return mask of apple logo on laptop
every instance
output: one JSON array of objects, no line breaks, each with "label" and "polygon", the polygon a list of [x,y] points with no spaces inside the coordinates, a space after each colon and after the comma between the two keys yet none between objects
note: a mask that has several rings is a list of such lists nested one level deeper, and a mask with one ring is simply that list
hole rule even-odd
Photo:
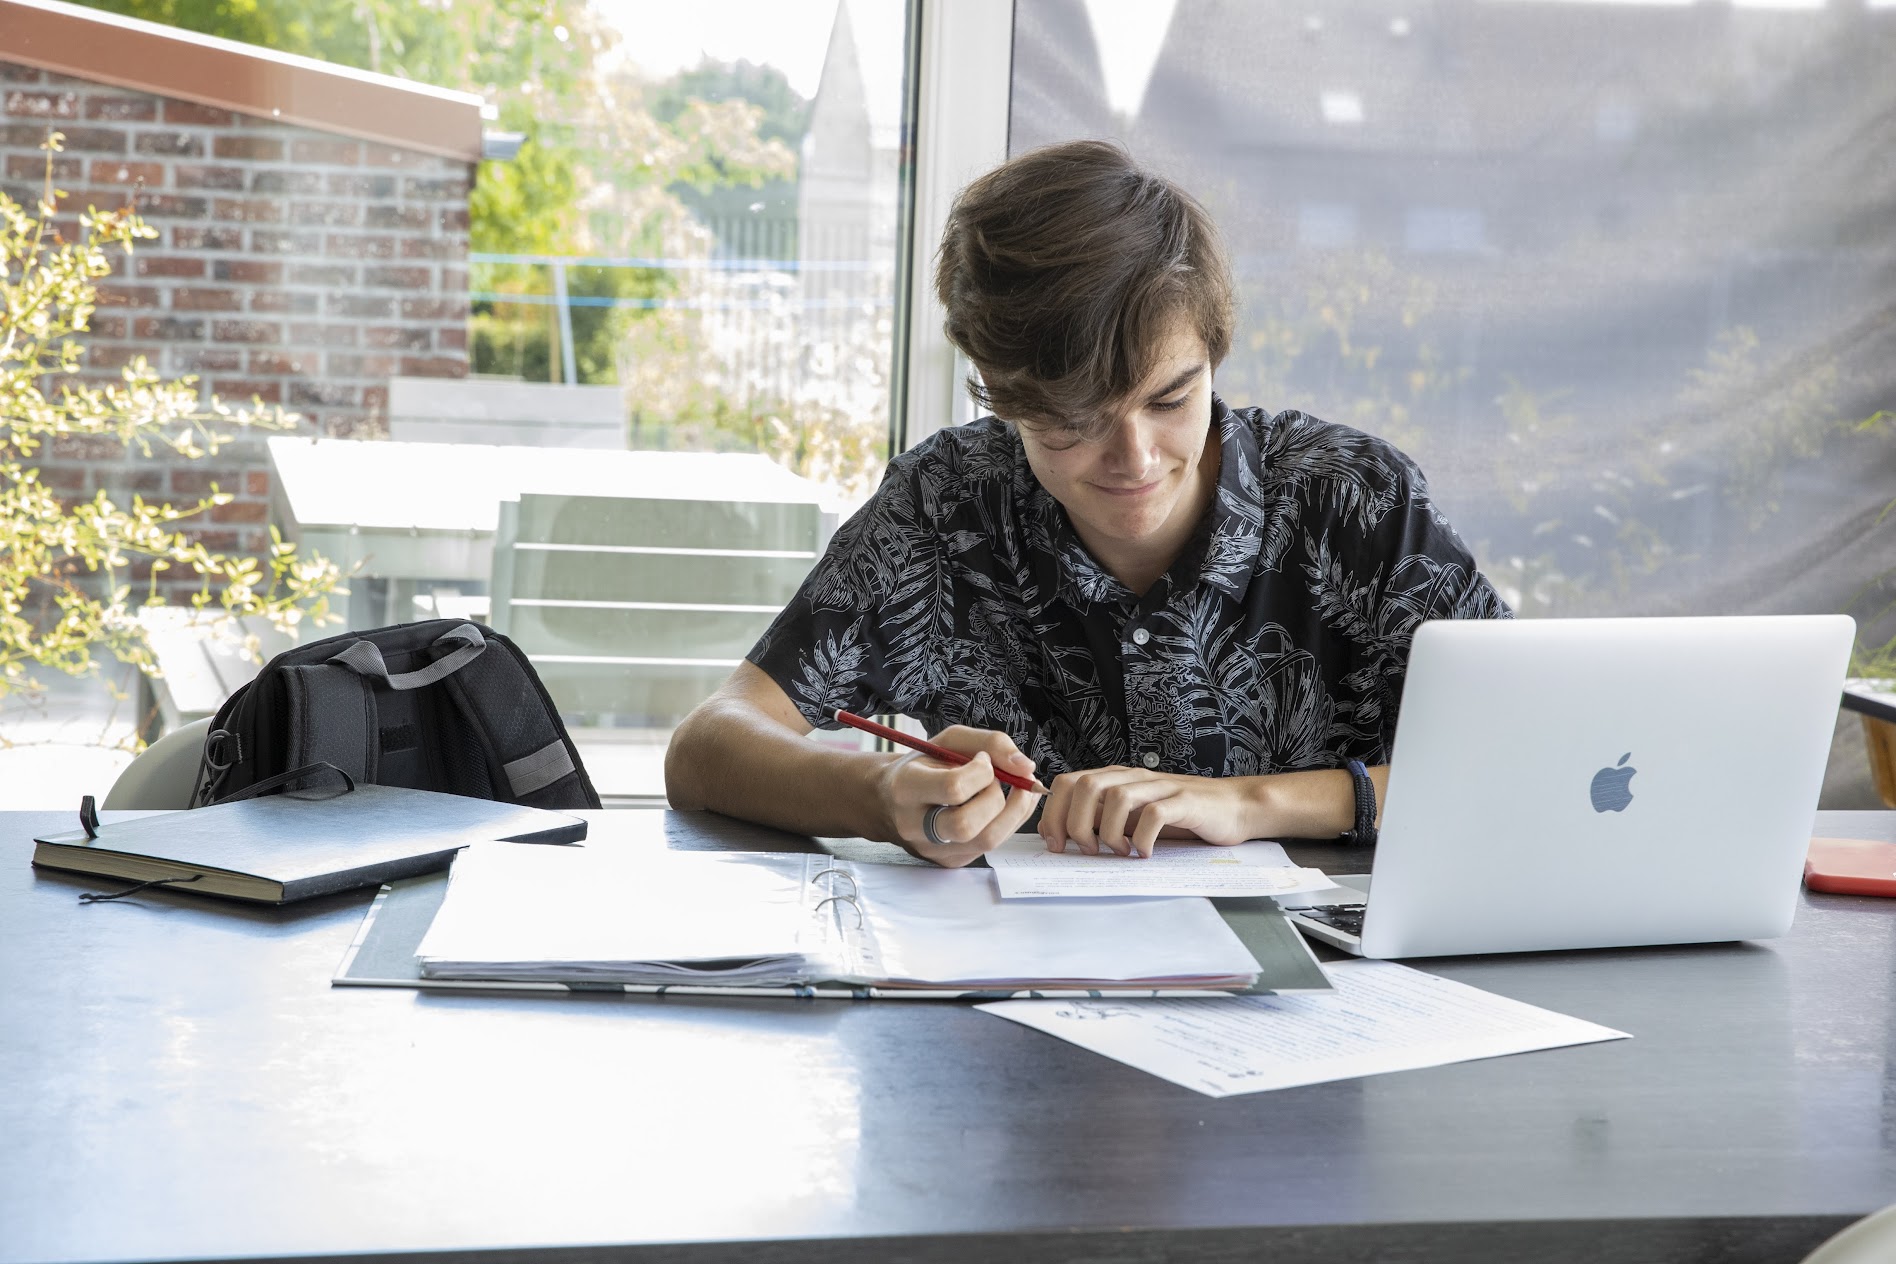
[{"label": "apple logo on laptop", "polygon": [[1628,752],[1620,757],[1615,766],[1600,769],[1593,777],[1590,787],[1591,803],[1596,812],[1618,812],[1624,810],[1634,798],[1628,783],[1638,770],[1626,765],[1631,756]]}]

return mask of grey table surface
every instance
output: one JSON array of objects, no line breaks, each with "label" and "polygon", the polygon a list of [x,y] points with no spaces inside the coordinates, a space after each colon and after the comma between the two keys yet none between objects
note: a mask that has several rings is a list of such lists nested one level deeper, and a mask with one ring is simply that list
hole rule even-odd
[{"label": "grey table surface", "polygon": [[[1214,1101],[962,1004],[429,994],[329,986],[368,903],[366,891],[273,910],[154,892],[117,903],[79,905],[93,881],[29,868],[31,834],[67,826],[66,814],[0,812],[0,1050],[0,1262],[425,1256],[452,1260],[1404,1260],[1792,1261],[1849,1220],[1896,1200],[1896,1086],[1888,1060],[1896,1027],[1896,901],[1808,895],[1790,935],[1770,942],[1418,962],[1444,976],[1631,1032],[1631,1039]],[[593,839],[626,846],[693,845],[690,817],[626,810],[596,815]],[[1896,840],[1896,813],[1822,813],[1818,833]],[[1316,846],[1292,854],[1340,872],[1363,868],[1363,853]]]}]

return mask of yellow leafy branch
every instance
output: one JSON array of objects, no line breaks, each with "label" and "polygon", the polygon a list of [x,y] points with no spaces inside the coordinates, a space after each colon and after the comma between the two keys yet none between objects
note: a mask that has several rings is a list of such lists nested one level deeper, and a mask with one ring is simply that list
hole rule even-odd
[{"label": "yellow leafy branch", "polygon": [[[101,281],[112,274],[115,257],[158,235],[130,206],[105,212],[89,206],[79,217],[80,241],[66,241],[54,225],[63,193],[53,187],[51,158],[63,148],[56,131],[42,145],[48,160],[43,194],[33,211],[0,193],[0,696],[38,686],[30,671],[36,666],[79,676],[95,672],[102,654],[159,674],[136,609],[160,603],[159,578],[194,575],[199,585],[190,602],[215,631],[239,617],[262,616],[286,631],[306,619],[318,625],[335,620],[328,603],[345,578],[333,561],[300,554],[273,530],[268,557],[256,559],[213,551],[184,534],[188,521],[234,498],[216,486],[192,504],[153,503],[137,495],[124,507],[100,490],[90,500],[66,501],[54,493],[27,462],[51,440],[109,439],[148,456],[161,447],[189,461],[213,454],[240,429],[288,430],[297,418],[275,407],[236,408],[200,394],[196,377],[164,380],[142,356],[120,369],[119,382],[95,386],[79,380]],[[144,592],[134,600],[132,581],[141,564],[148,570]]]}]

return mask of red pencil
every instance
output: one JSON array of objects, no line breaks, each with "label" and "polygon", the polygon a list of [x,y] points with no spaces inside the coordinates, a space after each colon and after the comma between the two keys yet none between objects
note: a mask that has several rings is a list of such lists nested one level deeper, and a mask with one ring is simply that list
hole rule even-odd
[{"label": "red pencil", "polygon": [[[835,709],[830,714],[840,723],[883,738],[928,755],[940,761],[957,766],[970,762],[971,757],[846,711]],[[1038,794],[1047,794],[1048,789],[1035,780],[997,768],[994,771],[995,778],[1005,785]]]}]

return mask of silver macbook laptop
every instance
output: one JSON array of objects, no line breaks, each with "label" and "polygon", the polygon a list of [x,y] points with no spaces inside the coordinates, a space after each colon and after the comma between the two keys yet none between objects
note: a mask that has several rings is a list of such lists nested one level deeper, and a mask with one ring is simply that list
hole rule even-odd
[{"label": "silver macbook laptop", "polygon": [[1295,924],[1311,936],[1368,958],[1393,958],[1714,941],[1777,936],[1790,926],[1855,630],[1846,615],[1428,622],[1413,639],[1371,883],[1342,877],[1338,889],[1283,901]]}]

